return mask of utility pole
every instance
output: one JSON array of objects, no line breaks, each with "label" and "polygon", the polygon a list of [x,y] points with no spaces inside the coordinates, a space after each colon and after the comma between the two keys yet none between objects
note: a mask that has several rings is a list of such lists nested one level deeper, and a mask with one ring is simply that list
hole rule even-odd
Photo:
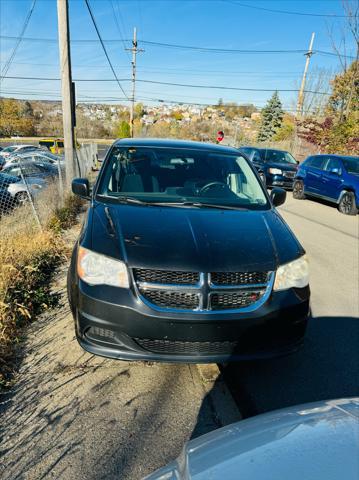
[{"label": "utility pole", "polygon": [[59,43],[60,65],[63,122],[64,144],[65,159],[66,179],[68,185],[72,179],[76,170],[74,160],[74,153],[75,143],[74,130],[75,106],[73,100],[73,90],[71,64],[70,46],[69,17],[68,0],[57,0],[58,26]]},{"label": "utility pole", "polygon": [[135,98],[136,76],[136,58],[138,52],[143,52],[143,49],[138,49],[137,36],[137,29],[138,28],[134,27],[133,39],[132,44],[132,48],[127,50],[132,52],[132,59],[131,63],[132,67],[132,93],[131,97],[130,118],[130,136],[133,137],[134,135],[134,114]]},{"label": "utility pole", "polygon": [[311,56],[313,55],[313,51],[312,50],[315,34],[313,31],[311,38],[309,48],[307,52],[305,53],[306,59],[306,61],[302,79],[301,85],[298,96],[297,108],[296,113],[296,117],[299,118],[301,117],[303,109],[304,95],[305,86],[307,73],[310,61]]}]

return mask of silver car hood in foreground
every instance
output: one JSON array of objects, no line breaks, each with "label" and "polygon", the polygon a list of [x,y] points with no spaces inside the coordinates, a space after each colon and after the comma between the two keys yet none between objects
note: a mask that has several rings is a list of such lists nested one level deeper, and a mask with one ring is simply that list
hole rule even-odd
[{"label": "silver car hood in foreground", "polygon": [[178,460],[148,476],[145,480],[323,480],[359,480],[359,397],[307,404],[263,414],[219,429],[188,442]]}]

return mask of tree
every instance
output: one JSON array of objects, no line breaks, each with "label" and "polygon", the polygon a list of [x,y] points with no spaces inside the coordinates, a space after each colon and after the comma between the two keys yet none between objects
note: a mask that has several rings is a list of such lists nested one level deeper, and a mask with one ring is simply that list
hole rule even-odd
[{"label": "tree", "polygon": [[332,88],[332,93],[329,98],[327,106],[327,113],[342,118],[355,111],[359,111],[359,60],[352,62],[350,66],[343,72],[335,76],[334,80],[331,82]]},{"label": "tree", "polygon": [[276,90],[261,112],[261,123],[260,128],[258,134],[258,141],[263,142],[271,139],[276,134],[277,130],[281,127],[284,113],[282,107],[277,91]]},{"label": "tree", "polygon": [[172,112],[171,113],[171,117],[177,121],[181,121],[183,119],[183,115],[181,111],[180,110],[176,110]]},{"label": "tree", "polygon": [[134,117],[139,119],[142,118],[145,112],[144,105],[142,103],[138,103],[135,105],[134,112]]},{"label": "tree", "polygon": [[281,127],[278,129],[273,137],[274,142],[275,141],[281,141],[290,140],[294,136],[295,130],[295,118],[292,114],[285,113],[283,117],[283,121]]},{"label": "tree", "polygon": [[119,124],[116,130],[116,136],[119,138],[126,138],[130,137],[130,127],[129,123],[123,120],[119,123]]},{"label": "tree", "polygon": [[354,61],[345,71],[336,75],[331,83],[332,91],[326,106],[326,117],[321,122],[314,118],[308,118],[299,124],[299,136],[311,143],[319,147],[322,152],[344,154],[358,155],[359,151],[359,70],[358,61]]},{"label": "tree", "polygon": [[6,98],[2,98],[0,101],[0,136],[6,136],[19,135],[24,136],[29,135],[33,135],[35,132],[34,122],[32,118],[27,118],[24,116],[21,102],[14,99]]},{"label": "tree", "polygon": [[33,117],[34,115],[33,107],[29,101],[25,101],[24,105],[23,106],[22,112],[25,117]]}]

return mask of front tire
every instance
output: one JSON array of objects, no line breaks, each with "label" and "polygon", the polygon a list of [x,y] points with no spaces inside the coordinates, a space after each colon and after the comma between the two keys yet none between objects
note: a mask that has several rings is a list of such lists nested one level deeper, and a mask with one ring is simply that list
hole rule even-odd
[{"label": "front tire", "polygon": [[300,200],[302,200],[306,198],[305,194],[304,193],[304,184],[302,180],[295,180],[294,184],[293,185],[293,198]]},{"label": "front tire", "polygon": [[15,198],[15,202],[17,206],[20,206],[25,204],[29,201],[29,197],[27,193],[23,191],[16,194]]},{"label": "front tire", "polygon": [[341,194],[340,200],[338,205],[338,209],[342,214],[349,215],[355,215],[358,213],[358,209],[356,207],[355,196],[353,192],[350,192],[346,191]]}]

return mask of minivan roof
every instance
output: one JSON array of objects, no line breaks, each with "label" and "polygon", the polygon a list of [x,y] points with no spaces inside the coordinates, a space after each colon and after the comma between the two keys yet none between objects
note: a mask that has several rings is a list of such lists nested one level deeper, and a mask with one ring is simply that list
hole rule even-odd
[{"label": "minivan roof", "polygon": [[239,147],[239,150],[243,148],[256,150],[263,151],[275,151],[289,153],[291,153],[286,150],[280,149],[268,147],[260,147],[246,146],[243,146]]},{"label": "minivan roof", "polygon": [[177,148],[181,149],[186,148],[196,150],[208,150],[220,153],[238,154],[238,149],[228,146],[214,144],[210,143],[190,141],[185,140],[169,139],[147,138],[127,138],[123,139],[118,139],[114,144],[118,146],[135,147],[152,147],[173,148]]}]

